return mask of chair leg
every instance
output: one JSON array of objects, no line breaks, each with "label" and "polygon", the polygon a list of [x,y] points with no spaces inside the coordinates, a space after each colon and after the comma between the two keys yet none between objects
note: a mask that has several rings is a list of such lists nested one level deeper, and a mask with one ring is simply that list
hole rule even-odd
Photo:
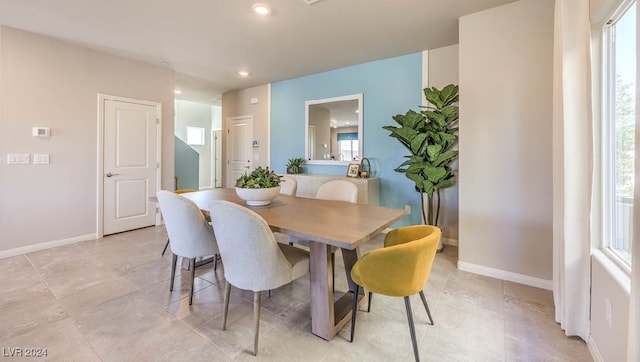
[{"label": "chair leg", "polygon": [[228,313],[229,302],[230,298],[231,284],[227,281],[225,282],[224,301],[223,311],[222,324],[221,329],[224,330],[226,329],[226,324]]},{"label": "chair leg", "polygon": [[368,303],[367,312],[370,312],[371,306],[372,296],[372,292],[369,292],[368,295]]},{"label": "chair leg", "polygon": [[168,238],[164,247],[162,254],[163,257],[169,245],[170,240],[168,239],[170,238]]},{"label": "chair leg", "polygon": [[170,284],[170,292],[174,291],[173,290],[174,285],[175,275],[177,260],[178,256],[175,254],[173,254],[172,261],[171,277]]},{"label": "chair leg", "polygon": [[218,270],[217,269],[217,264],[219,255],[216,253],[213,258],[214,258],[214,271]]},{"label": "chair leg", "polygon": [[411,308],[410,304],[410,300],[408,296],[405,296],[404,298],[409,327],[412,341],[415,360],[417,362],[419,361],[419,356],[416,338],[414,325]]},{"label": "chair leg", "polygon": [[191,273],[190,278],[191,276],[190,290],[189,305],[192,305],[192,302],[194,290],[195,268],[195,258],[191,258],[193,259],[190,259],[190,263]]},{"label": "chair leg", "polygon": [[254,343],[254,356],[257,356],[258,346],[259,329],[260,315],[260,308],[261,292],[254,292],[254,322],[255,326]]},{"label": "chair leg", "polygon": [[419,293],[422,301],[425,308],[431,325],[434,325],[434,320],[433,322],[432,316],[429,309],[427,301],[422,290]]},{"label": "chair leg", "polygon": [[354,283],[355,285],[355,289],[353,297],[352,310],[352,318],[351,329],[350,342],[353,342],[354,338],[355,325],[356,321],[356,316],[358,309],[358,301],[359,289],[359,285]]}]

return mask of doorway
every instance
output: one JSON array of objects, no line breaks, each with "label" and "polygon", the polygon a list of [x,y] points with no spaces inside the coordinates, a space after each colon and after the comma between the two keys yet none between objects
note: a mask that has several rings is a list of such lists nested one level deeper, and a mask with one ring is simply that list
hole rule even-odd
[{"label": "doorway", "polygon": [[98,205],[97,219],[99,236],[112,234],[156,224],[156,207],[155,202],[150,201],[150,197],[155,195],[160,186],[161,118],[161,103],[99,94],[98,157]]},{"label": "doorway", "polygon": [[237,179],[252,169],[253,161],[251,140],[253,129],[253,123],[252,116],[242,116],[227,118],[227,152],[228,156],[227,163],[227,176],[226,187],[233,187]]},{"label": "doorway", "polygon": [[216,162],[223,162],[220,156],[216,161],[216,142],[222,143],[222,138],[216,139],[216,130],[222,129],[221,114],[221,107],[205,103],[183,99],[175,99],[175,125],[174,129],[175,153],[175,176],[177,180],[177,188],[182,189],[186,188],[204,190],[222,186],[216,182],[216,177],[221,183],[222,176],[219,172],[220,167]]}]

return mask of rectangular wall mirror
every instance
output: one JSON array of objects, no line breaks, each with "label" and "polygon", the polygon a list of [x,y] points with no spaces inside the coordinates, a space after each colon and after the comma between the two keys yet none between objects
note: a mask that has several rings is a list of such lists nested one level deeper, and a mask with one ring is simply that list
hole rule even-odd
[{"label": "rectangular wall mirror", "polygon": [[305,158],[307,164],[327,164],[331,165],[346,164],[360,161],[362,157],[362,149],[363,139],[362,135],[363,123],[363,94],[354,94],[344,96],[315,100],[309,100],[305,102]]}]

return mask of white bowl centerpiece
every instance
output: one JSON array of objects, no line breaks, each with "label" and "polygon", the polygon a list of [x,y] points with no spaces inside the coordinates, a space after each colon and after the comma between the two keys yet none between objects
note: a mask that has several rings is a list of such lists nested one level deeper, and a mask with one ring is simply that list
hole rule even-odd
[{"label": "white bowl centerpiece", "polygon": [[261,206],[268,205],[280,192],[280,177],[274,171],[270,171],[268,167],[266,168],[258,167],[249,174],[246,174],[240,177],[236,180],[235,189],[239,198],[246,201],[247,205],[252,206]]}]

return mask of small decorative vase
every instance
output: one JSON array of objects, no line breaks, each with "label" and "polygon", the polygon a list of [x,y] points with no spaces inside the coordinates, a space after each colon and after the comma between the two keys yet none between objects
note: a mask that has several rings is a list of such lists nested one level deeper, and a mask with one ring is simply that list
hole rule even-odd
[{"label": "small decorative vase", "polygon": [[301,167],[287,167],[287,174],[296,174],[300,173],[301,169]]},{"label": "small decorative vase", "polygon": [[274,199],[279,195],[280,191],[280,186],[269,188],[243,188],[235,187],[236,193],[240,199],[245,200],[248,206],[262,206],[269,205],[273,199]]}]

